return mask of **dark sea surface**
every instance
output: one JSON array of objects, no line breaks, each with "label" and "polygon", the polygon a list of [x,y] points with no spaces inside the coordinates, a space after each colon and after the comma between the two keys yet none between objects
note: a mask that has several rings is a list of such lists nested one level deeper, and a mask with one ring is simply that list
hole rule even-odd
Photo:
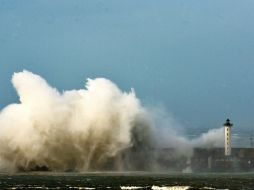
[{"label": "dark sea surface", "polygon": [[191,190],[196,189],[204,190],[213,189],[224,189],[235,190],[237,189],[254,190],[254,173],[240,173],[206,174],[194,174],[162,173],[149,173],[143,172],[121,173],[67,173],[34,172],[30,173],[8,174],[0,174],[0,189],[143,189],[166,190],[180,190],[187,189]]}]

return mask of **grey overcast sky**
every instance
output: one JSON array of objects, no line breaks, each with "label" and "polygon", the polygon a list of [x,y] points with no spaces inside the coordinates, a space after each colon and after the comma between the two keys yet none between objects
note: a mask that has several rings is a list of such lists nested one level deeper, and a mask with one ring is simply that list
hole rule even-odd
[{"label": "grey overcast sky", "polygon": [[132,86],[143,103],[150,105],[163,105],[181,123],[187,128],[218,127],[227,117],[231,118],[238,128],[250,129],[254,127],[254,8],[254,0],[125,0],[0,0],[0,109],[12,102],[18,102],[18,98],[10,82],[12,73],[25,69],[41,75],[53,86],[61,91],[63,90],[83,88],[86,78],[105,77],[113,81],[123,90],[129,90]]}]

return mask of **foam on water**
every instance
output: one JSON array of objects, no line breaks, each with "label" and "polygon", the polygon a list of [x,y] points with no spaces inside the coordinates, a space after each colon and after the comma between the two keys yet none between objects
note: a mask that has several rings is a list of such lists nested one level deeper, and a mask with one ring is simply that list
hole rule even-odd
[{"label": "foam on water", "polygon": [[162,187],[156,186],[152,186],[152,190],[187,190],[191,187],[187,186],[168,186]]},{"label": "foam on water", "polygon": [[141,189],[145,187],[133,186],[121,186],[119,187],[123,190],[132,190]]},{"label": "foam on water", "polygon": [[92,190],[96,188],[91,187],[69,187],[69,189],[81,189]]}]

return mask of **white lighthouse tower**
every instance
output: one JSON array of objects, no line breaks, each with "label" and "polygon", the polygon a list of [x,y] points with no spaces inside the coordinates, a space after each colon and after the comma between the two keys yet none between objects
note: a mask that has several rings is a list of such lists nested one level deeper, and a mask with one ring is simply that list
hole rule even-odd
[{"label": "white lighthouse tower", "polygon": [[234,124],[230,123],[230,121],[228,118],[224,124],[225,133],[224,131],[225,137],[225,156],[231,156],[231,129],[233,125]]}]

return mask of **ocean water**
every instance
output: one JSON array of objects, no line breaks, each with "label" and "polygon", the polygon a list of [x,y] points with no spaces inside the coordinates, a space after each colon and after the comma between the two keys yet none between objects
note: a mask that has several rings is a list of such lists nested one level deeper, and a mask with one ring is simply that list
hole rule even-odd
[{"label": "ocean water", "polygon": [[143,172],[121,173],[67,173],[33,172],[33,173],[5,174],[0,174],[0,189],[122,189],[126,190],[131,189],[174,190],[207,190],[211,189],[246,190],[254,190],[254,173],[220,174],[199,174],[157,173],[145,173]]}]

